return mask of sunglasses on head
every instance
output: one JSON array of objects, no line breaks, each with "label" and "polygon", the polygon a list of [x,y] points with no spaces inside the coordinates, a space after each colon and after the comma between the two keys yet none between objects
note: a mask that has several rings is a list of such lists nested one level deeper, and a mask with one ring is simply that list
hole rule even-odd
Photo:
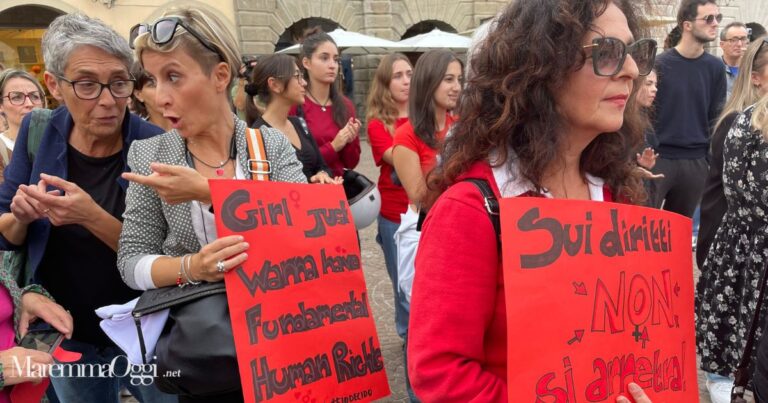
[{"label": "sunglasses on head", "polygon": [[156,45],[163,45],[172,41],[179,26],[180,26],[193,36],[205,47],[219,56],[223,62],[225,59],[220,51],[209,41],[193,29],[180,18],[171,16],[162,18],[158,20],[153,24],[138,24],[131,28],[129,36],[129,43],[131,48],[134,49],[134,43],[137,37],[146,33],[150,33],[150,38]]},{"label": "sunglasses on head", "polygon": [[723,18],[723,14],[716,14],[718,15],[711,14],[700,18],[696,18],[696,20],[701,20],[705,21],[706,24],[710,25],[714,24],[715,20],[718,23],[722,22]]},{"label": "sunglasses on head", "polygon": [[611,37],[602,37],[593,39],[592,44],[583,46],[583,48],[592,48],[591,54],[587,56],[592,58],[594,73],[599,76],[603,76],[607,77],[614,76],[620,72],[628,54],[632,57],[637,66],[640,76],[644,76],[649,74],[653,68],[655,60],[657,45],[656,41],[652,39],[641,39],[630,45],[626,45],[622,40]]}]

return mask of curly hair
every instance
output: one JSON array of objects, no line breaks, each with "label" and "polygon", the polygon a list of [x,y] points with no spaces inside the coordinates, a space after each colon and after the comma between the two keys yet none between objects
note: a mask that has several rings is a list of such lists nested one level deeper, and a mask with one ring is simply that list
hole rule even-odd
[{"label": "curly hair", "polygon": [[[636,38],[644,37],[634,0],[537,0],[513,2],[504,10],[482,48],[472,56],[473,75],[462,95],[459,110],[460,119],[454,127],[453,135],[445,142],[442,152],[442,164],[428,176],[429,194],[426,201],[429,206],[475,162],[485,160],[495,153],[494,166],[517,163],[519,174],[532,183],[537,191],[543,191],[542,181],[547,168],[561,158],[560,152],[566,140],[565,121],[556,104],[556,92],[565,86],[570,74],[583,66],[586,61],[582,40],[594,27],[592,22],[607,9],[610,1],[617,5],[626,16],[630,30]],[[634,96],[639,86],[636,81],[625,111],[623,125],[615,134],[599,136],[584,149],[580,158],[580,171],[602,177],[614,193],[614,199],[634,203],[645,201],[646,195],[630,155],[643,143],[643,132],[647,122],[640,113]],[[515,162],[510,160],[509,149],[516,154]]]},{"label": "curly hair", "polygon": [[411,66],[409,59],[401,53],[391,53],[382,58],[374,74],[367,101],[367,120],[376,119],[382,121],[387,129],[394,134],[394,126],[398,116],[398,111],[396,103],[389,89],[392,79],[393,71],[393,67],[396,62],[401,60],[407,63]]}]

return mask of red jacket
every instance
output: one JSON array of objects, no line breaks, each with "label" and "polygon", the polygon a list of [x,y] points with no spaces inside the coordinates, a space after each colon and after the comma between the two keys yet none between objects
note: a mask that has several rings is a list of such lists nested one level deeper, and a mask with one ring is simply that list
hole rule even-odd
[{"label": "red jacket", "polygon": [[[506,313],[501,255],[497,252],[496,234],[484,205],[482,197],[476,186],[468,182],[457,182],[445,192],[431,209],[424,224],[415,263],[415,272],[408,339],[408,370],[411,384],[417,396],[425,402],[506,402],[508,397],[507,385]],[[471,177],[487,180],[498,199],[499,191],[489,165],[483,162],[474,164],[460,179]],[[604,200],[611,201],[610,192],[604,187]]]}]

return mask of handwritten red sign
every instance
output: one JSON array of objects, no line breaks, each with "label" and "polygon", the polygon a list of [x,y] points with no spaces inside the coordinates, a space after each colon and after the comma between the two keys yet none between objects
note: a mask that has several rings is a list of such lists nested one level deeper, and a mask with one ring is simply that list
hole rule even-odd
[{"label": "handwritten red sign", "polygon": [[693,309],[693,282],[691,236],[691,222],[688,218],[659,210],[611,203],[553,200],[537,198],[514,198],[501,201],[501,214],[504,272],[508,327],[508,381],[510,402],[613,402],[620,393],[628,397],[627,386],[632,381],[643,387],[654,402],[698,402],[698,394]]},{"label": "handwritten red sign", "polygon": [[219,236],[241,234],[250,245],[247,263],[225,275],[225,279],[240,373],[245,401],[334,402],[368,401],[387,396],[389,392],[382,354],[368,301],[355,227],[341,186],[249,181],[217,180],[210,182]]}]

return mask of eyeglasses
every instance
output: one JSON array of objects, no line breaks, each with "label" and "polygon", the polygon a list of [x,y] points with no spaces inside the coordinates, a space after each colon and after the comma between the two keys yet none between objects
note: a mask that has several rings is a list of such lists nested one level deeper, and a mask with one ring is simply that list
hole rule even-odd
[{"label": "eyeglasses", "polygon": [[651,39],[641,39],[630,45],[627,45],[619,39],[611,37],[603,37],[593,39],[592,44],[583,46],[583,48],[592,48],[591,54],[593,65],[594,73],[599,76],[609,77],[614,76],[620,72],[628,54],[632,57],[638,68],[640,76],[644,76],[649,74],[653,68],[656,54],[657,44],[655,40]]},{"label": "eyeglasses", "polygon": [[715,15],[707,15],[703,17],[699,18],[695,18],[695,20],[701,20],[705,21],[706,24],[710,25],[714,24],[716,20],[718,24],[723,21],[723,16],[722,14],[719,14]]},{"label": "eyeglasses", "polygon": [[131,96],[135,87],[136,80],[132,79],[122,79],[111,81],[107,83],[102,83],[97,81],[87,80],[78,80],[72,81],[58,75],[57,78],[66,82],[71,85],[77,97],[84,100],[91,100],[99,98],[104,88],[108,88],[111,95],[115,98],[127,98]]},{"label": "eyeglasses", "polygon": [[36,91],[31,92],[27,93],[15,91],[11,91],[6,95],[1,98],[7,98],[12,105],[20,106],[25,104],[27,97],[32,104],[38,105],[42,104],[42,96],[40,92]]},{"label": "eyeglasses", "polygon": [[171,16],[159,19],[153,24],[138,24],[131,28],[129,35],[129,45],[133,49],[136,38],[141,35],[147,33],[151,33],[150,39],[157,45],[163,45],[172,41],[179,26],[183,27],[186,31],[196,38],[204,47],[213,52],[223,61],[225,60],[223,55],[216,46],[215,46],[178,17]]},{"label": "eyeglasses", "polygon": [[282,77],[282,78],[290,80],[291,79],[295,79],[300,82],[302,81],[304,77],[302,72],[300,71],[296,71],[293,75]]},{"label": "eyeglasses", "polygon": [[735,45],[739,43],[747,44],[751,43],[748,37],[734,37],[723,41],[727,42],[732,45]]}]

